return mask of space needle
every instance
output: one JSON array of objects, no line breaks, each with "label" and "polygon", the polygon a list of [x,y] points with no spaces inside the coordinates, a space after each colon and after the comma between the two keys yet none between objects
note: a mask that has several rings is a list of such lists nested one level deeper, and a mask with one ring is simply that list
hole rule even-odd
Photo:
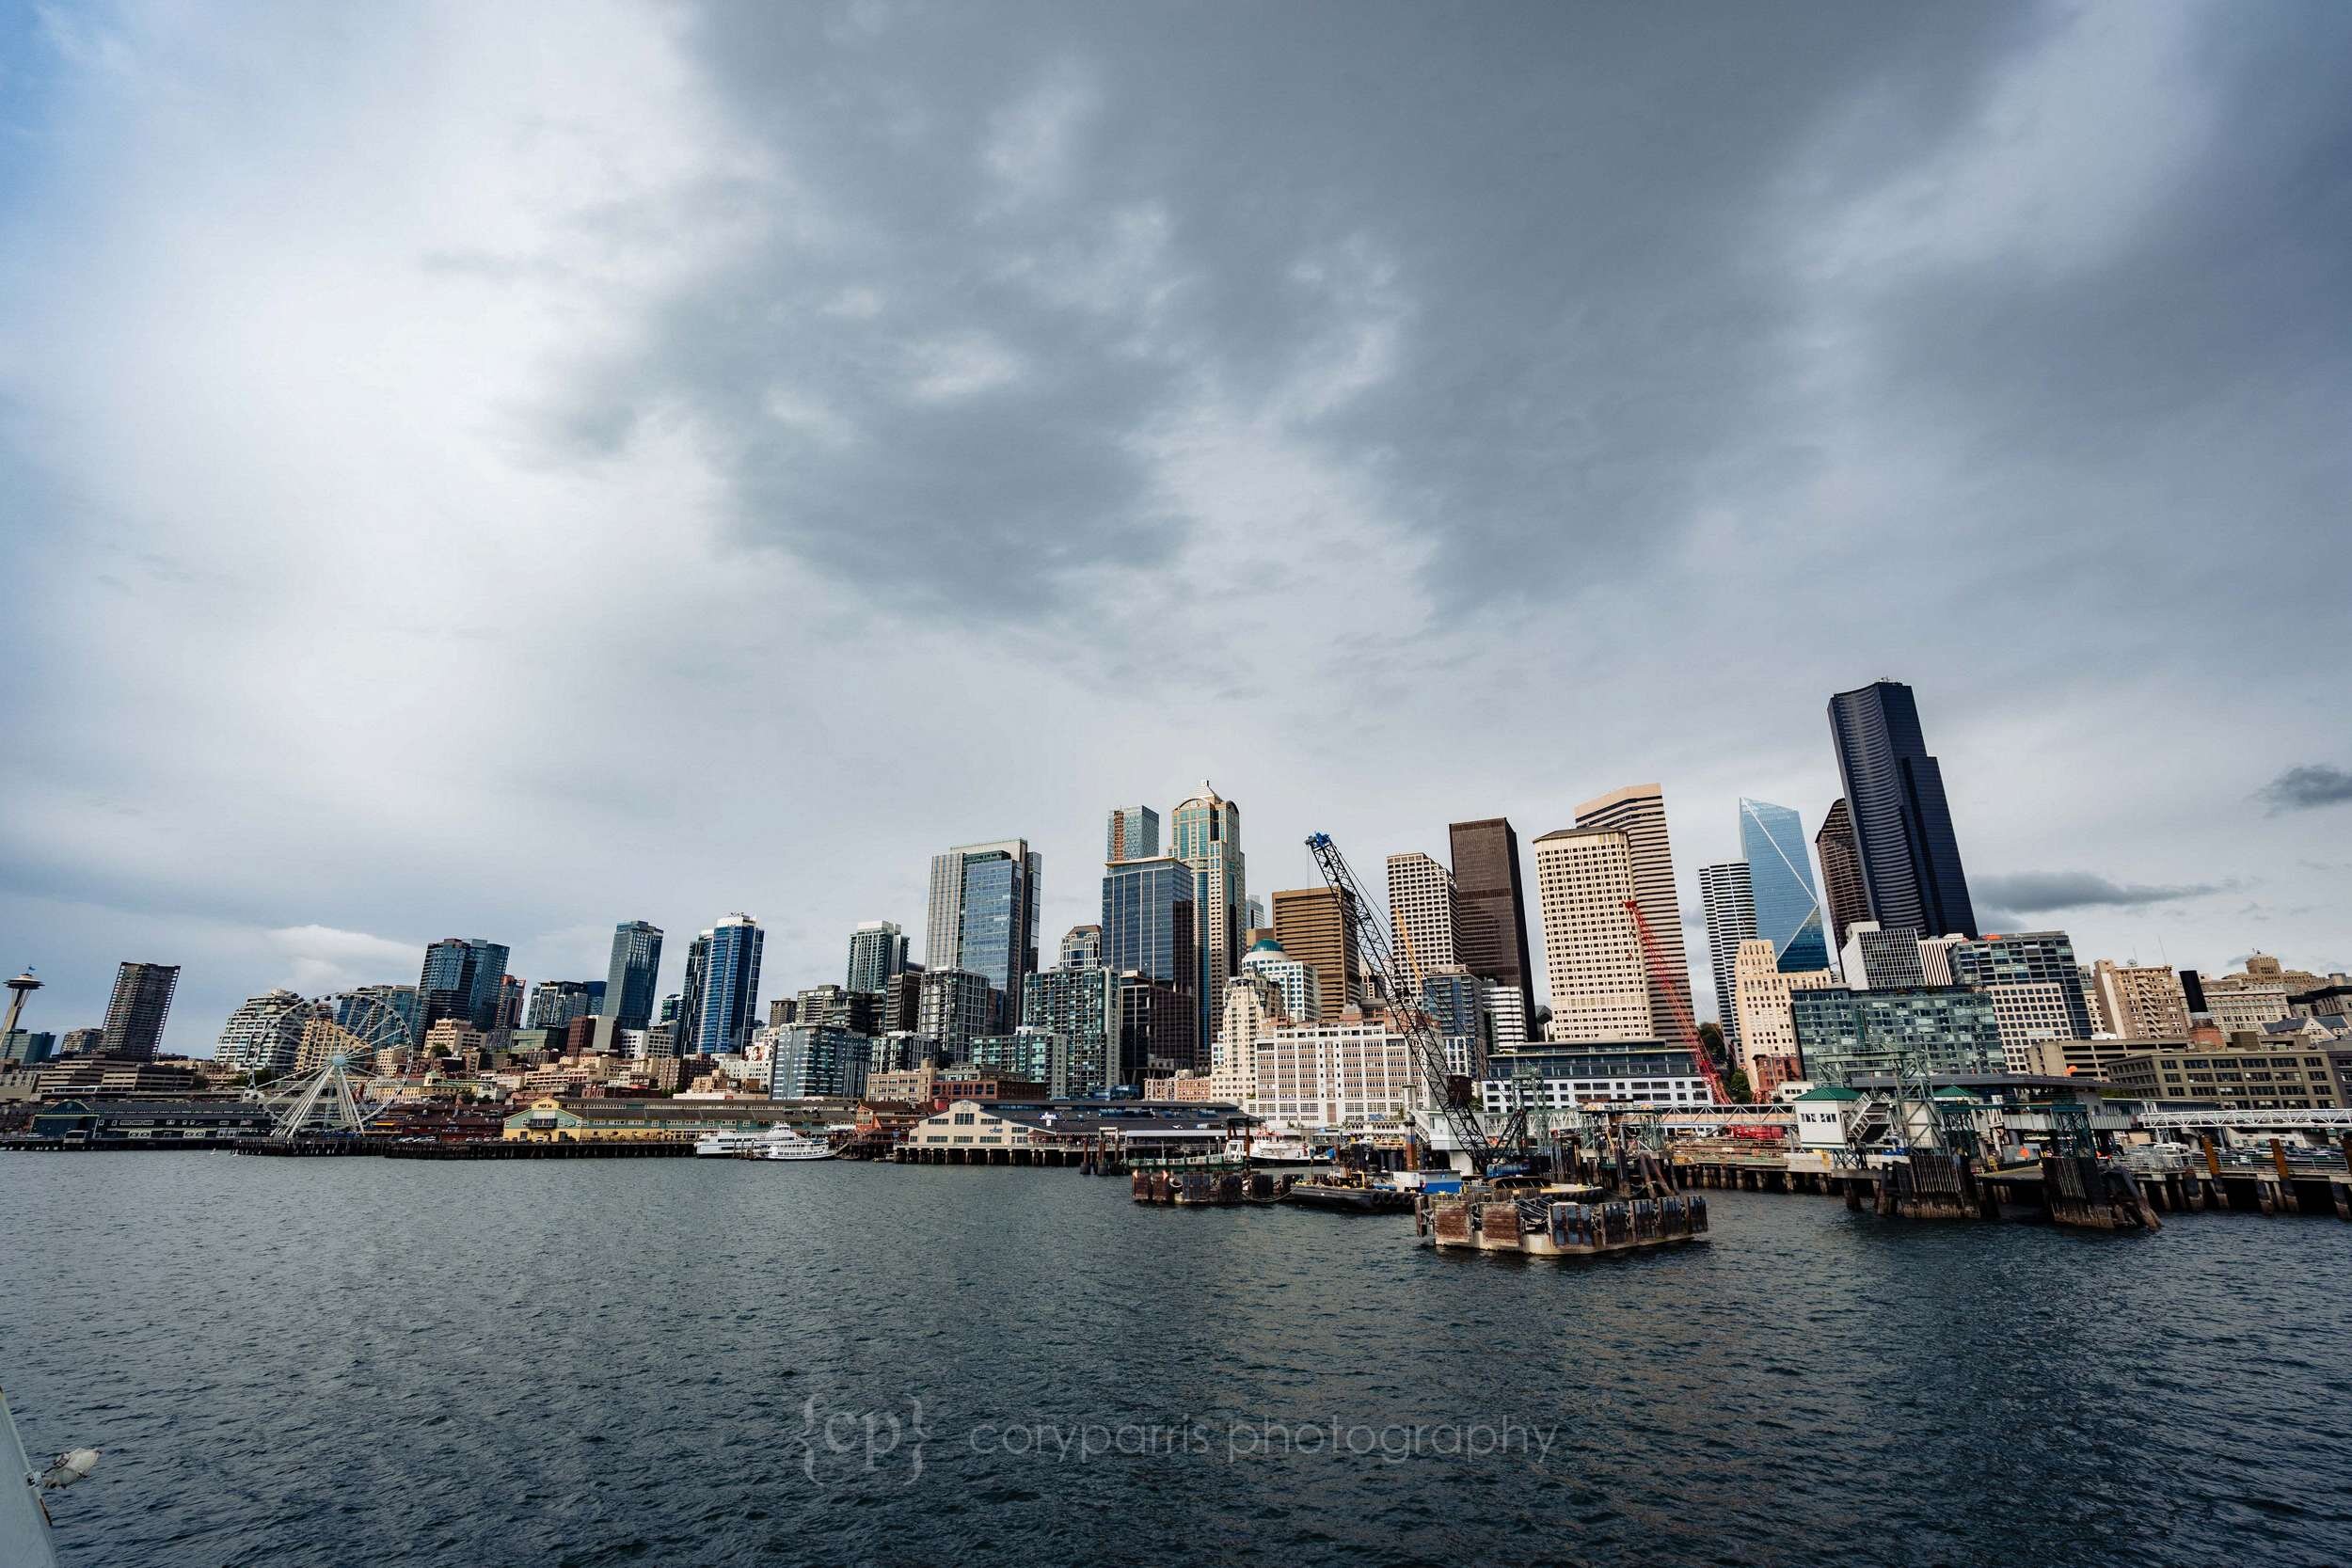
[{"label": "space needle", "polygon": [[4,1025],[0,1025],[0,1041],[17,1030],[25,1000],[32,991],[41,989],[44,983],[39,980],[31,970],[27,970],[7,982],[10,994]]}]

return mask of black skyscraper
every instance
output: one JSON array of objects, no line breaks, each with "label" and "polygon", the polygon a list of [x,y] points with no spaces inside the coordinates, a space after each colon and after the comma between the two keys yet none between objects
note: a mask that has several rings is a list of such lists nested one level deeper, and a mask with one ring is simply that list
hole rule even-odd
[{"label": "black skyscraper", "polygon": [[1534,987],[1518,838],[1507,818],[1499,817],[1450,824],[1450,851],[1455,885],[1458,958],[1470,973],[1519,990],[1525,1020],[1532,1031],[1534,1019]]},{"label": "black skyscraper", "polygon": [[1908,929],[1925,936],[1979,934],[1937,761],[1926,750],[1912,689],[1898,682],[1882,681],[1832,698],[1829,716],[1871,913],[1884,930]]}]

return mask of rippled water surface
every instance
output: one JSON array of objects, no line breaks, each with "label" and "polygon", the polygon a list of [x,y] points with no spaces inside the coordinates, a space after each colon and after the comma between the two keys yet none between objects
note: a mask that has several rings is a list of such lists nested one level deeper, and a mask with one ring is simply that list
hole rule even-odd
[{"label": "rippled water surface", "polygon": [[184,1155],[0,1156],[0,1371],[29,1448],[101,1447],[98,1476],[57,1499],[69,1564],[1139,1563],[1652,1562],[2344,1562],[2352,1548],[2352,1227],[2334,1220],[2179,1215],[2153,1239],[1881,1222],[1828,1199],[1716,1193],[1710,1247],[1586,1266],[1434,1255],[1410,1244],[1410,1222],[1291,1212],[1138,1209],[1120,1184],[1064,1173],[680,1161],[445,1164]]}]

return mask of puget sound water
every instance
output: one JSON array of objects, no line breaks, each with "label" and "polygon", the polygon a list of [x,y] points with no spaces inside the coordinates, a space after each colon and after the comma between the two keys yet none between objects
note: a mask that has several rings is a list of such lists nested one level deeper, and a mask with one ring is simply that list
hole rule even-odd
[{"label": "puget sound water", "polygon": [[1882,1221],[1827,1198],[1712,1193],[1712,1245],[1587,1265],[1435,1254],[1412,1245],[1410,1218],[1136,1207],[1123,1183],[1067,1172],[688,1160],[489,1164],[0,1153],[0,1372],[29,1449],[101,1448],[97,1475],[56,1499],[67,1564],[1165,1563],[2344,1563],[2352,1554],[2352,1227],[2333,1219],[2172,1215],[2154,1238]]}]

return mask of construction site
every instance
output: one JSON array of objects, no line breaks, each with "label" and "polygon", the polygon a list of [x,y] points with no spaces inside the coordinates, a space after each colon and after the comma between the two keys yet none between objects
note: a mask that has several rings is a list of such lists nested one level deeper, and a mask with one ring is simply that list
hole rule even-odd
[{"label": "construction site", "polygon": [[[1377,905],[1327,833],[1307,840],[1326,882],[1340,894],[1369,992],[1410,1050],[1418,1088],[1399,1185],[1416,1193],[1417,1230],[1435,1244],[1566,1257],[1705,1238],[1708,1221],[1701,1193],[1719,1190],[1827,1197],[1891,1220],[2039,1223],[2100,1232],[2155,1232],[2167,1212],[2352,1216],[2352,1111],[2153,1111],[2104,1096],[2090,1080],[2017,1073],[1944,1074],[1897,1054],[1880,1071],[1804,1088],[1775,1103],[1738,1104],[1679,997],[1674,1007],[1675,1038],[1706,1084],[1710,1105],[1549,1104],[1534,1084],[1507,1084],[1502,1116],[1479,1104],[1470,1079],[1453,1071],[1405,933],[1392,942]],[[1664,974],[1667,961],[1637,902],[1625,904],[1653,978]]]}]

